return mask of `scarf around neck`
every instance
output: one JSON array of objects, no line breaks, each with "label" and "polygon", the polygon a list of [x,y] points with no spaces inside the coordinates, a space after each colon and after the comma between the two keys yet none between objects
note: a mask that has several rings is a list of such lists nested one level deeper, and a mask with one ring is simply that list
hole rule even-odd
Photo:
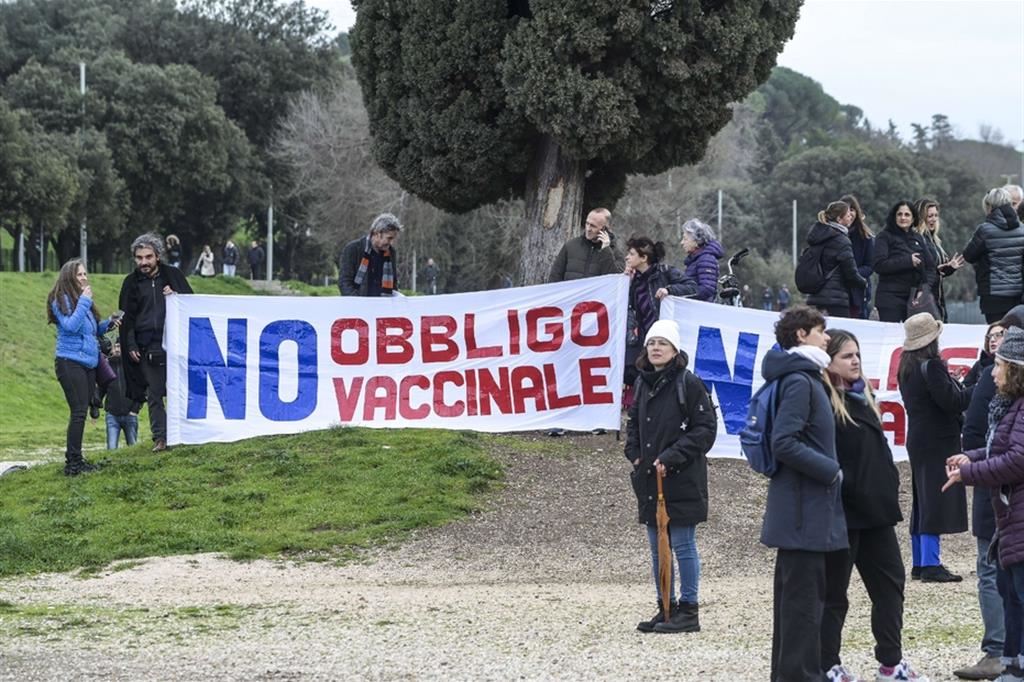
[{"label": "scarf around neck", "polygon": [[821,369],[825,369],[830,364],[831,360],[830,356],[823,350],[814,346],[804,345],[800,345],[786,350],[787,353],[799,355],[811,361]]},{"label": "scarf around neck", "polygon": [[[389,293],[394,289],[394,273],[391,258],[391,250],[388,248],[382,252],[383,264],[381,283],[381,288]],[[364,240],[364,251],[354,281],[357,287],[362,285],[367,275],[370,261],[372,246],[371,236],[369,234]]]}]

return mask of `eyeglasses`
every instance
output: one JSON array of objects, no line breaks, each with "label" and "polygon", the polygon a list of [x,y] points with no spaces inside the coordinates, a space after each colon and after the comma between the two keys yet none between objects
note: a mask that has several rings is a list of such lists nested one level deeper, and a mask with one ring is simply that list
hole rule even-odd
[{"label": "eyeglasses", "polygon": [[986,335],[986,339],[989,340],[996,339],[1000,339],[1004,337],[1006,331],[995,331],[997,332],[992,332]]}]

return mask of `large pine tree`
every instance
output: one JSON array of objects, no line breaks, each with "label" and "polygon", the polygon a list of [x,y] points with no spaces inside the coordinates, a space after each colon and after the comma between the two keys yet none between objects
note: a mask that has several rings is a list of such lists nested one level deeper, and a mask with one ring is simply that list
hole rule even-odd
[{"label": "large pine tree", "polygon": [[710,138],[730,120],[729,106],[766,79],[784,42],[792,35],[801,0],[415,0],[354,0],[358,18],[351,38],[353,57],[368,110],[377,161],[402,187],[447,210],[464,211],[506,196],[524,196],[526,206],[521,273],[524,283],[542,282],[562,241],[580,230],[583,208],[613,204],[622,193],[628,173],[652,174],[700,159]]}]

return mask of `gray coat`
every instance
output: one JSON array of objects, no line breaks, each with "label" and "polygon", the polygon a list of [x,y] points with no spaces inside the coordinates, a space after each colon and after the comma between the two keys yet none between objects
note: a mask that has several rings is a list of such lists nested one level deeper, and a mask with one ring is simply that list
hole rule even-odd
[{"label": "gray coat", "polygon": [[777,409],[772,430],[771,447],[779,468],[769,483],[761,537],[762,544],[780,549],[824,552],[848,548],[847,528],[841,497],[840,467],[836,453],[834,416],[819,368],[805,357],[772,348],[765,357],[762,366],[762,374],[767,382],[780,378]]},{"label": "gray coat", "polygon": [[617,250],[615,236],[609,230],[610,244],[604,248],[597,242],[592,242],[583,235],[567,240],[553,262],[549,277],[549,282],[569,281],[588,277],[619,273],[623,271],[624,264]]}]

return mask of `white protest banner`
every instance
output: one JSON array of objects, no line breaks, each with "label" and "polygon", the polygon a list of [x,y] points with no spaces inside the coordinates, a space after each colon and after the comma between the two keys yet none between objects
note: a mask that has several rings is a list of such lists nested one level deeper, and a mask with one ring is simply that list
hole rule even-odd
[{"label": "white protest banner", "polygon": [[386,428],[441,428],[501,432],[559,427],[576,430],[619,429],[628,279],[618,274],[562,283],[442,296],[371,298],[345,297],[259,297],[175,295],[168,298],[164,341],[167,352],[168,444],[223,442],[263,435],[294,433],[340,425]]},{"label": "white protest banner", "polygon": [[[765,354],[775,343],[774,324],[779,318],[779,313],[724,306],[670,297],[662,302],[661,318],[675,320],[679,323],[683,347],[690,359],[690,369],[700,376],[712,392],[713,401],[719,406],[719,426],[717,440],[709,456],[742,457],[737,433],[744,427],[750,396],[764,383],[761,374],[761,363]],[[906,460],[906,416],[897,385],[897,374],[904,335],[902,324],[838,318],[826,318],[826,326],[850,331],[859,339],[863,370],[875,389],[883,420],[883,426],[896,460]],[[939,341],[941,355],[947,360],[952,374],[966,374],[979,355],[986,326],[947,324]]]}]

